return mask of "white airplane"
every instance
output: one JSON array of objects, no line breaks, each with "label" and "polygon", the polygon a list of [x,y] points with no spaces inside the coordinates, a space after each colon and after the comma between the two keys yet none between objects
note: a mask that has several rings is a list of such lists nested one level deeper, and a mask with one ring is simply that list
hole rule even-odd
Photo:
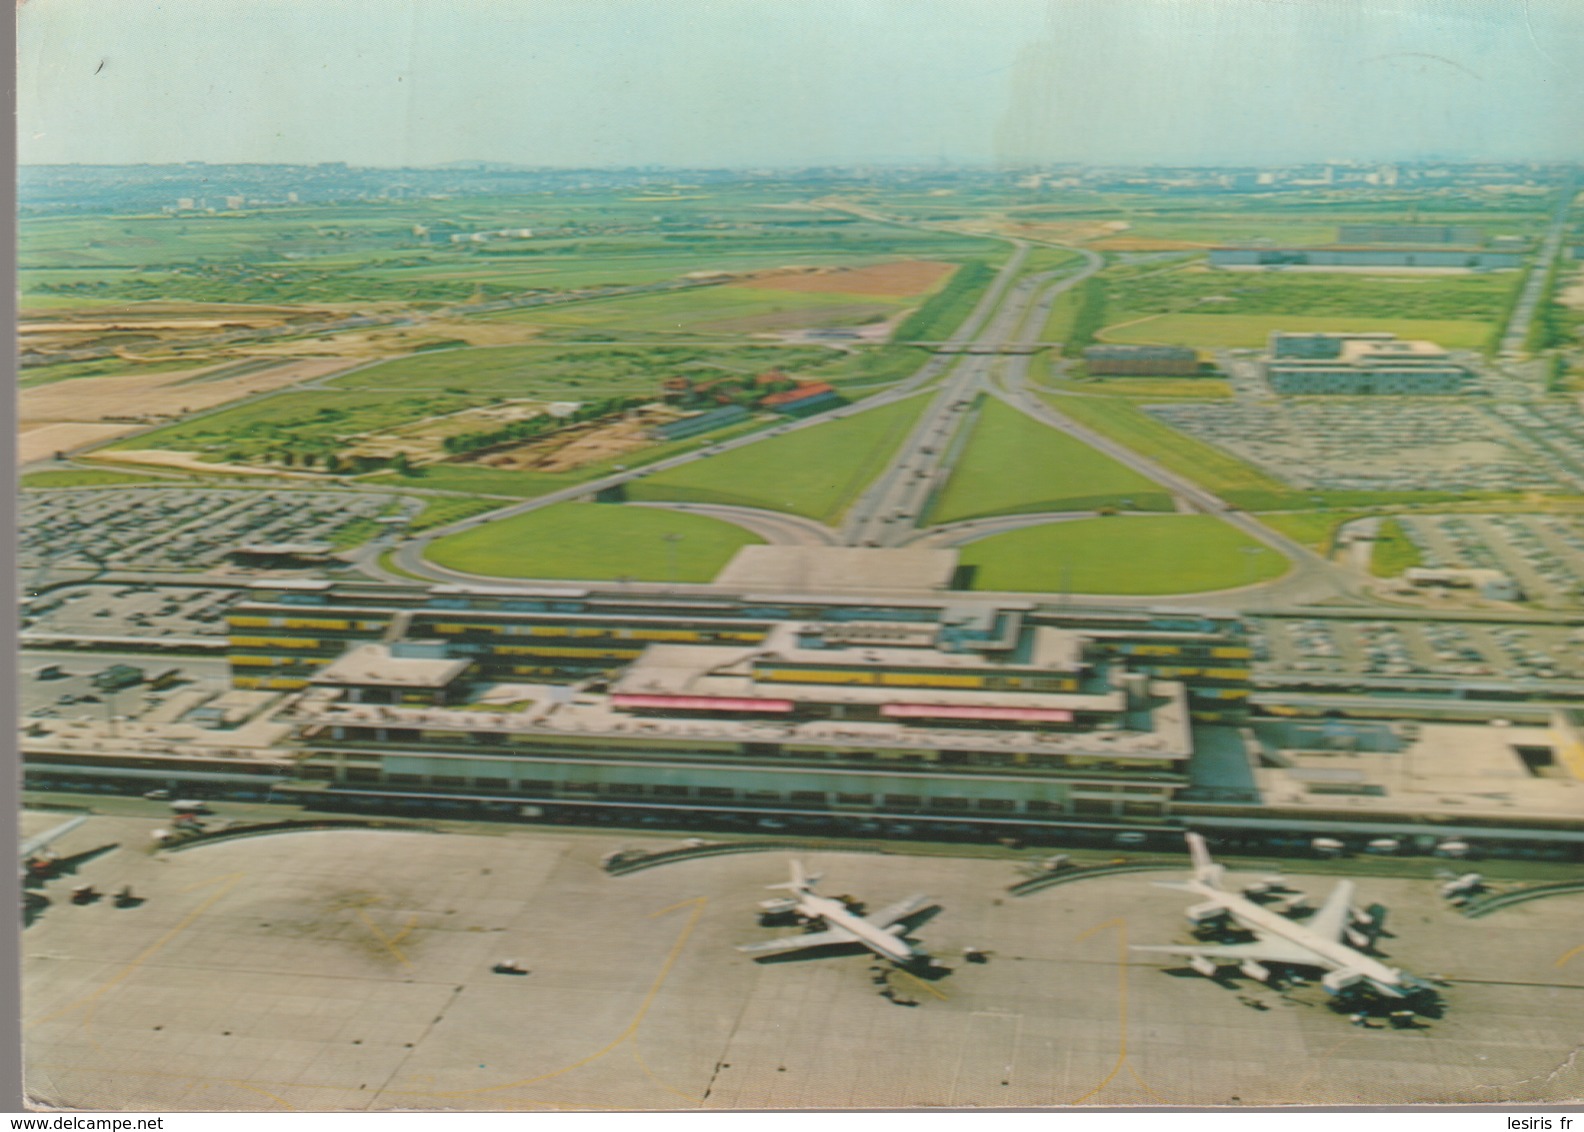
[{"label": "white airplane", "polygon": [[1353,882],[1341,880],[1313,916],[1303,924],[1221,887],[1224,867],[1213,863],[1202,836],[1190,832],[1187,837],[1194,866],[1193,879],[1187,883],[1155,882],[1159,886],[1190,892],[1207,898],[1205,902],[1188,909],[1188,918],[1198,924],[1223,916],[1254,933],[1254,942],[1217,945],[1135,946],[1131,949],[1187,955],[1194,970],[1210,975],[1216,972],[1215,959],[1238,963],[1246,975],[1263,980],[1270,975],[1265,962],[1323,969],[1322,985],[1333,994],[1362,983],[1389,997],[1401,998],[1420,985],[1415,979],[1358,949],[1369,944],[1369,938],[1349,922],[1368,923],[1370,919],[1352,908]]},{"label": "white airplane", "polygon": [[34,836],[21,843],[19,855],[22,861],[27,862],[35,858],[46,860],[40,856],[51,843],[86,822],[88,816],[79,816],[51,829]]},{"label": "white airplane", "polygon": [[926,904],[928,896],[916,894],[868,916],[858,916],[840,900],[818,894],[812,890],[821,876],[808,876],[801,861],[792,860],[790,882],[767,886],[792,892],[791,898],[764,902],[761,907],[766,914],[796,913],[824,925],[822,930],[741,946],[737,950],[756,955],[781,954],[837,944],[861,944],[877,954],[900,964],[906,964],[924,957],[901,937],[907,928],[898,922]]}]

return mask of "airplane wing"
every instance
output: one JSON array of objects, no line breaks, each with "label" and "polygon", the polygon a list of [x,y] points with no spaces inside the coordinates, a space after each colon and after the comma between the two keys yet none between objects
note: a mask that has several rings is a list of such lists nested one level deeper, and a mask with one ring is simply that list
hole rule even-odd
[{"label": "airplane wing", "polygon": [[44,832],[34,836],[21,844],[19,856],[24,859],[41,850],[60,837],[86,822],[87,816],[80,816]]},{"label": "airplane wing", "polygon": [[1191,945],[1131,946],[1129,950],[1222,959],[1230,962],[1255,961],[1326,967],[1330,966],[1310,951],[1280,938],[1268,938],[1246,943],[1219,945]]},{"label": "airplane wing", "polygon": [[1340,942],[1348,922],[1354,890],[1353,881],[1344,880],[1338,882],[1321,907],[1309,920],[1306,926],[1310,931],[1332,942]]},{"label": "airplane wing", "polygon": [[882,930],[891,926],[925,905],[930,898],[924,894],[913,894],[863,918],[866,922]]},{"label": "airplane wing", "polygon": [[824,946],[860,942],[857,936],[843,929],[832,928],[821,931],[782,937],[768,941],[738,946],[737,950],[751,954],[784,954]]}]

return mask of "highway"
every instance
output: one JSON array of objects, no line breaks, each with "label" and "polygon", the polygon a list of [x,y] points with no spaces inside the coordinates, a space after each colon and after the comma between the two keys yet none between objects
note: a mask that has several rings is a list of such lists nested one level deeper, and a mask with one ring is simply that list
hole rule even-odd
[{"label": "highway", "polygon": [[1562,187],[1560,200],[1549,227],[1531,262],[1529,272],[1500,343],[1499,352],[1503,359],[1513,359],[1523,355],[1531,323],[1541,300],[1550,271],[1560,250],[1577,185],[1570,180]]},{"label": "highway", "polygon": [[[986,362],[981,358],[936,353],[914,374],[899,384],[860,403],[729,440],[643,466],[559,490],[516,505],[431,530],[400,545],[393,559],[402,572],[454,582],[465,576],[437,568],[424,557],[423,550],[429,541],[491,522],[530,512],[559,503],[582,499],[660,471],[681,466],[782,435],[866,411],[913,396],[955,365]],[[996,327],[1002,323],[997,308],[1021,271],[1029,245],[1017,241],[1013,252],[968,318],[948,344],[960,346],[978,340],[982,328],[996,315]]]},{"label": "highway", "polygon": [[[911,540],[932,498],[950,472],[950,459],[960,448],[958,433],[964,428],[977,395],[988,390],[995,370],[1004,364],[1027,365],[1027,356],[1002,357],[1000,349],[1020,347],[1037,339],[1056,297],[1103,267],[1102,257],[1085,251],[1085,267],[1042,291],[1052,274],[1023,277],[1013,284],[996,312],[968,347],[976,352],[959,353],[957,363],[891,464],[851,508],[843,528],[843,539],[848,545],[895,546]],[[1021,243],[1013,261],[1021,263],[1028,246]]]}]

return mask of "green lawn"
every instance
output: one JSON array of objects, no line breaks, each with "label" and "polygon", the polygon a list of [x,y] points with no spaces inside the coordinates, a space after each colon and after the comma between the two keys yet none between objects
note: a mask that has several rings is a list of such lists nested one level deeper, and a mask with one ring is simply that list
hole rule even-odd
[{"label": "green lawn", "polygon": [[1132,510],[1172,510],[1171,496],[1161,486],[1074,438],[1031,419],[998,399],[986,399],[969,439],[945,487],[931,509],[929,523],[943,523],[986,516],[1049,511],[1088,510],[1110,507]]},{"label": "green lawn", "polygon": [[1370,569],[1375,576],[1386,578],[1396,577],[1411,567],[1417,567],[1423,564],[1422,554],[1416,544],[1409,539],[1398,521],[1394,519],[1383,519],[1379,525],[1372,547]]},{"label": "green lawn", "polygon": [[1200,348],[1251,348],[1265,345],[1272,331],[1392,332],[1405,339],[1428,339],[1445,347],[1477,349],[1486,345],[1492,328],[1484,321],[1319,315],[1165,314],[1140,318],[1133,314],[1097,333],[1097,340],[1109,343],[1179,345]]},{"label": "green lawn", "polygon": [[186,486],[186,481],[176,477],[151,476],[96,469],[67,468],[38,471],[24,475],[18,481],[20,488],[70,488],[124,485],[128,484]]},{"label": "green lawn", "polygon": [[1309,511],[1259,514],[1258,518],[1262,523],[1323,555],[1328,555],[1334,550],[1336,533],[1343,524],[1362,517],[1364,513],[1353,511]]},{"label": "green lawn", "polygon": [[438,540],[427,549],[427,556],[439,565],[464,572],[496,577],[613,580],[628,578],[651,581],[708,582],[742,546],[763,542],[757,536],[732,524],[703,516],[612,504],[562,503],[528,514],[492,522]]},{"label": "green lawn", "polygon": [[640,500],[668,500],[738,505],[795,513],[829,523],[835,522],[889,462],[929,400],[917,396],[854,415],[656,474],[628,485],[629,498]]},{"label": "green lawn", "polygon": [[686,334],[743,336],[760,331],[826,325],[844,326],[879,321],[905,306],[908,300],[866,295],[788,291],[749,287],[714,286],[682,291],[516,311],[511,321],[559,329],[598,329],[620,334]]},{"label": "green lawn", "polygon": [[973,569],[972,590],[1141,595],[1187,593],[1231,588],[1280,576],[1289,567],[1286,559],[1212,515],[1162,515],[1158,516],[1117,516],[1059,522],[1012,531],[965,545],[960,552],[960,565]]}]

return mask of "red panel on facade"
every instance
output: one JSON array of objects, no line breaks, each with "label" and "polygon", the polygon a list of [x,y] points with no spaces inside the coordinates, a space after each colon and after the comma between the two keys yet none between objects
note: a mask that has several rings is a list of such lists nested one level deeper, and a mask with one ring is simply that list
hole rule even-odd
[{"label": "red panel on facade", "polygon": [[615,694],[611,696],[612,706],[619,708],[665,708],[681,710],[779,713],[788,713],[794,710],[794,702],[783,700],[766,700],[714,697],[626,694]]},{"label": "red panel on facade", "polygon": [[1022,721],[1029,722],[1071,722],[1073,717],[1070,711],[1055,709],[950,706],[919,704],[888,704],[881,708],[882,716],[893,718],[921,718]]}]

